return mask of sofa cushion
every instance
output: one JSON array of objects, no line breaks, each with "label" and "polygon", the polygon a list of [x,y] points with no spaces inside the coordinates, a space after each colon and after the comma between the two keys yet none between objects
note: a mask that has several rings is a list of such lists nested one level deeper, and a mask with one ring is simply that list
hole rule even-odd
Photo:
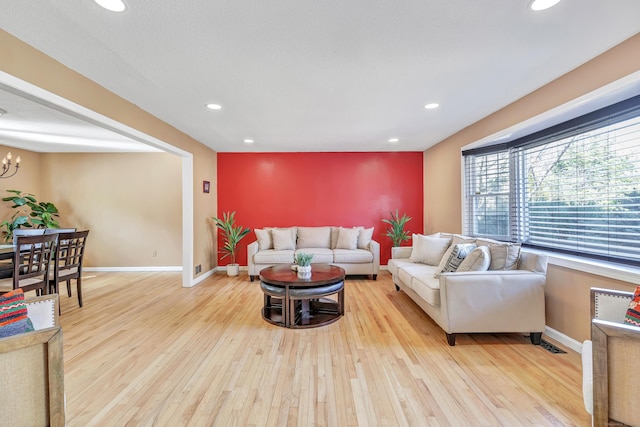
[{"label": "sofa cushion", "polygon": [[407,286],[412,287],[412,281],[415,276],[424,275],[429,275],[433,276],[434,272],[434,267],[418,263],[409,263],[411,264],[404,265],[399,268],[397,277]]},{"label": "sofa cushion", "polygon": [[434,277],[438,277],[440,273],[449,272],[455,272],[464,259],[478,246],[474,243],[461,243],[453,245],[452,244],[453,248],[446,263],[441,270],[437,269]]},{"label": "sofa cushion", "polygon": [[334,249],[333,251],[334,263],[368,263],[373,262],[373,255],[370,251],[362,249],[351,250],[341,249]]},{"label": "sofa cushion", "polygon": [[478,246],[470,252],[457,268],[456,272],[479,271],[484,271],[488,270],[491,260],[490,252],[489,247],[485,246]]},{"label": "sofa cushion", "polygon": [[293,263],[294,259],[294,250],[285,250],[277,251],[273,249],[269,249],[271,250],[259,251],[254,255],[254,264],[266,264],[289,263]]},{"label": "sofa cushion", "polygon": [[338,235],[338,239],[336,249],[342,249],[353,250],[357,249],[359,230],[358,228],[344,228],[340,227]]},{"label": "sofa cushion", "polygon": [[295,241],[292,237],[292,232],[288,229],[272,229],[271,231],[273,242],[273,247],[275,251],[291,250],[295,250]]},{"label": "sofa cushion", "polygon": [[393,258],[388,260],[387,268],[390,273],[394,276],[398,275],[399,268],[409,265],[413,265],[415,264],[408,259],[403,258],[399,258],[393,259]]},{"label": "sofa cushion", "polygon": [[420,274],[413,277],[411,288],[424,300],[433,306],[440,306],[440,286],[439,279],[435,278],[435,269],[433,269],[427,274]]},{"label": "sofa cushion", "polygon": [[489,270],[513,270],[517,269],[520,252],[520,244],[494,244],[489,246],[491,257],[491,262]]},{"label": "sofa cushion", "polygon": [[269,229],[254,229],[254,233],[255,233],[258,244],[259,250],[264,250],[273,249],[273,244],[271,232]]},{"label": "sofa cushion", "polygon": [[302,252],[314,255],[313,256],[312,263],[332,263],[334,257],[332,249],[326,248],[305,248],[303,249],[299,249],[295,251],[296,254]]},{"label": "sofa cushion", "polygon": [[369,228],[359,227],[360,231],[359,231],[357,247],[360,249],[369,249],[369,246],[373,236],[374,228],[374,227]]},{"label": "sofa cushion", "polygon": [[296,248],[325,248],[329,249],[331,246],[331,227],[325,226],[321,227],[297,227],[297,239]]},{"label": "sofa cushion", "polygon": [[428,265],[437,266],[442,258],[443,254],[448,248],[451,242],[451,238],[431,237],[417,234],[413,234],[412,237],[413,242],[412,251],[410,258],[411,261]]}]

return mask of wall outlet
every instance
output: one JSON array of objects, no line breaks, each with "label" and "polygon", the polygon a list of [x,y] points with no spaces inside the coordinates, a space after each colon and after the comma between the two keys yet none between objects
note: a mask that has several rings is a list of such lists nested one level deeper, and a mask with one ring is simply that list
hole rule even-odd
[{"label": "wall outlet", "polygon": [[153,250],[152,253],[152,257],[157,257],[157,250]]},{"label": "wall outlet", "polygon": [[199,274],[201,271],[201,267],[202,269],[201,265],[197,265],[196,267],[195,265],[195,274]]}]

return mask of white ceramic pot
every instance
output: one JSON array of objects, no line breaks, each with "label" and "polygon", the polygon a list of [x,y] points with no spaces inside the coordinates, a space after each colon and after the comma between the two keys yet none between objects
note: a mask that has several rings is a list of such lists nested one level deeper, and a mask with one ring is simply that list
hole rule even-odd
[{"label": "white ceramic pot", "polygon": [[228,264],[226,267],[227,275],[230,276],[237,276],[239,273],[239,264]]},{"label": "white ceramic pot", "polygon": [[298,266],[297,269],[297,273],[299,278],[309,278],[311,275],[311,265],[307,266]]}]

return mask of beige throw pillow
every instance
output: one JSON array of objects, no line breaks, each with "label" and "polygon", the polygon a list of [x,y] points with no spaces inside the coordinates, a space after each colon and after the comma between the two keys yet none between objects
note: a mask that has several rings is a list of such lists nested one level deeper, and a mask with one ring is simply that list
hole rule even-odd
[{"label": "beige throw pillow", "polygon": [[272,229],[271,231],[273,243],[273,248],[276,250],[295,250],[295,244],[292,238],[292,234],[290,229]]},{"label": "beige throw pillow", "polygon": [[485,246],[478,246],[470,252],[457,268],[456,272],[481,271],[485,271],[489,268],[491,261],[491,257],[489,247]]},{"label": "beige throw pillow", "polygon": [[451,238],[430,237],[428,236],[413,234],[412,237],[413,245],[410,260],[415,263],[423,263],[423,264],[436,266],[440,261],[444,253],[448,248],[451,242]]},{"label": "beige throw pillow", "polygon": [[359,227],[359,232],[357,246],[360,249],[369,249],[370,242],[371,242],[374,230],[374,227],[369,228]]},{"label": "beige throw pillow", "polygon": [[338,249],[344,249],[353,250],[357,249],[357,245],[358,239],[359,229],[355,228],[350,229],[340,227],[338,235],[338,239],[336,247]]},{"label": "beige throw pillow", "polygon": [[262,229],[254,229],[255,234],[257,239],[259,250],[264,250],[273,249],[273,243],[270,230]]},{"label": "beige throw pillow", "polygon": [[489,248],[491,256],[491,262],[489,270],[513,270],[517,269],[518,262],[520,254],[520,244],[499,244],[497,245],[490,245]]},{"label": "beige throw pillow", "polygon": [[297,248],[330,248],[331,240],[331,227],[297,227]]}]

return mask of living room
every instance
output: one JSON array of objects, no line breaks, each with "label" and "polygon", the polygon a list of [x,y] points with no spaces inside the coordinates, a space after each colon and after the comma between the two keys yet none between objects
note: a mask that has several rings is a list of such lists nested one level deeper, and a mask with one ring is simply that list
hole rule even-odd
[{"label": "living room", "polygon": [[[17,188],[56,202],[63,213],[62,222],[93,229],[87,255],[87,270],[110,271],[165,271],[170,274],[187,269],[187,286],[202,285],[225,264],[218,259],[211,217],[225,211],[237,211],[238,222],[247,227],[284,226],[293,223],[311,225],[376,226],[375,237],[383,246],[381,265],[390,257],[390,243],[384,236],[382,219],[397,208],[412,217],[407,229],[415,233],[461,232],[462,202],[461,149],[475,142],[494,138],[522,123],[607,89],[637,81],[640,70],[640,35],[635,35],[538,89],[448,137],[424,151],[401,152],[299,153],[249,153],[217,152],[51,58],[6,32],[0,30],[0,71],[107,117],[190,154],[192,172],[189,178],[192,200],[187,210],[183,209],[184,185],[184,156],[165,153],[106,154],[39,153],[2,145],[2,151],[20,151],[21,171],[10,180],[3,181],[0,191]],[[637,283],[637,268],[570,261],[559,257],[550,260],[545,291],[547,336],[578,352],[580,343],[590,336],[589,289],[593,287],[632,290]],[[329,168],[335,179],[315,174],[303,175],[315,168]],[[280,192],[263,200],[263,187],[272,183]],[[261,164],[296,174],[275,177]],[[191,213],[190,232],[184,233],[185,212]],[[203,180],[211,182],[210,193],[202,192]],[[311,204],[313,216],[297,208]],[[0,209],[3,219],[10,210],[3,205]],[[184,255],[185,233],[190,255]],[[241,255],[252,237],[241,244]],[[199,264],[203,273],[192,273]],[[349,209],[331,209],[335,204]],[[364,175],[357,175],[354,170],[364,170]]]}]

